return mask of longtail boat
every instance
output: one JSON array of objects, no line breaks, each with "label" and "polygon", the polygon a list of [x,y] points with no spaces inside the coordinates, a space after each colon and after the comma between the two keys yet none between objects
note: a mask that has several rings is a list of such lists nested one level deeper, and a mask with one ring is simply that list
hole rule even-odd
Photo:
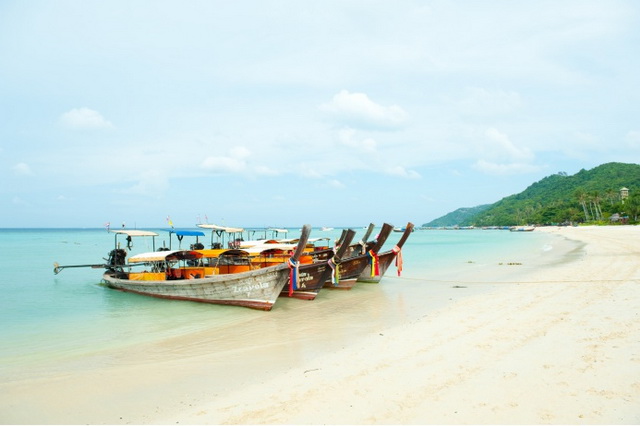
[{"label": "longtail boat", "polygon": [[169,234],[169,245],[168,250],[172,250],[173,235],[175,234],[177,238],[178,242],[178,249],[181,249],[181,245],[184,237],[186,236],[191,237],[195,237],[197,242],[190,244],[190,249],[193,250],[204,248],[204,246],[199,240],[200,237],[204,237],[206,235],[201,231],[186,230],[176,229],[168,229],[166,230]]},{"label": "longtail boat", "polygon": [[359,254],[363,254],[367,252],[367,249],[369,249],[373,246],[374,242],[367,241],[373,232],[375,228],[375,223],[370,223],[365,233],[361,239],[357,243],[351,244],[351,245],[345,254],[345,257],[350,257]]},{"label": "longtail boat", "polygon": [[382,247],[393,229],[392,225],[385,223],[382,228],[375,241],[371,244],[367,244],[370,248],[364,253],[351,256],[340,260],[336,267],[336,273],[334,279],[326,281],[323,288],[350,290],[356,284],[357,280],[362,272],[370,262],[374,261],[378,252]]},{"label": "longtail boat", "polygon": [[323,287],[326,281],[330,280],[336,264],[339,264],[341,259],[348,249],[355,234],[355,231],[349,229],[343,234],[334,255],[332,248],[331,250],[332,255],[330,259],[316,260],[312,263],[303,263],[298,268],[298,281],[294,287],[289,283],[284,287],[281,295],[306,300],[314,300],[319,292]]},{"label": "longtail boat", "polygon": [[[240,306],[256,309],[271,310],[283,288],[295,275],[299,261],[307,242],[311,229],[308,224],[302,227],[301,236],[293,254],[287,263],[281,262],[274,266],[263,267],[255,269],[243,267],[242,272],[236,272],[231,268],[217,268],[211,265],[206,266],[199,262],[205,255],[201,250],[180,250],[151,252],[132,256],[129,260],[129,264],[125,263],[126,252],[122,255],[118,246],[110,254],[109,261],[103,266],[107,269],[103,276],[103,280],[108,287],[128,292],[162,298]],[[144,265],[146,269],[141,272],[132,272],[132,266],[136,264]],[[63,268],[75,266],[90,266],[95,267],[100,265],[83,265],[61,266],[56,264],[54,272],[58,272]]]},{"label": "longtail boat", "polygon": [[384,252],[377,255],[376,261],[367,265],[361,273],[356,282],[376,283],[380,282],[385,273],[395,258],[398,274],[400,276],[402,269],[402,258],[401,249],[411,233],[413,232],[414,224],[409,222],[404,230],[403,234],[397,244],[390,250]]},{"label": "longtail boat", "polygon": [[[229,227],[212,224],[196,224],[197,227],[211,230],[211,240],[210,247],[213,249],[220,249],[225,248],[225,244],[229,248],[241,248],[241,244],[243,241],[244,228]],[[216,241],[214,241],[214,236],[217,236]]]}]

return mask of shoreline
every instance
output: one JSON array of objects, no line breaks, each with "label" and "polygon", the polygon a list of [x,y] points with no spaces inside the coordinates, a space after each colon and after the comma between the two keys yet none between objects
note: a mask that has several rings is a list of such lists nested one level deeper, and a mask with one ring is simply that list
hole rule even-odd
[{"label": "shoreline", "polygon": [[[639,226],[613,227],[541,228],[536,230],[581,243],[580,249],[563,260],[552,250],[544,255],[547,266],[537,268],[535,259],[521,266],[476,265],[456,277],[472,276],[480,283],[472,289],[453,289],[451,283],[427,283],[428,303],[421,304],[384,289],[393,285],[418,286],[412,281],[388,277],[379,285],[359,288],[350,298],[333,291],[313,304],[287,303],[262,318],[259,329],[234,337],[238,323],[221,330],[221,340],[202,331],[138,347],[135,353],[116,353],[100,368],[82,370],[80,375],[65,370],[56,375],[0,384],[4,398],[0,405],[2,423],[176,424],[267,423],[639,423],[640,413],[640,296],[636,291],[640,280]],[[345,313],[320,325],[308,324],[309,318],[326,316],[328,304]],[[378,309],[385,304],[402,307],[400,317],[390,320]],[[234,347],[233,339],[252,342],[252,348]],[[352,321],[341,333],[335,329],[346,317]],[[274,341],[273,336],[287,336],[287,341]]]}]

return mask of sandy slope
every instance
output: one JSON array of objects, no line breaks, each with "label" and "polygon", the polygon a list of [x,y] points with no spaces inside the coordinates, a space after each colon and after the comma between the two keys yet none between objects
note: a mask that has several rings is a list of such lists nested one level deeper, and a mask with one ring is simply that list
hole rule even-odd
[{"label": "sandy slope", "polygon": [[540,232],[558,232],[587,243],[583,258],[568,264],[534,272],[496,292],[467,299],[386,333],[370,337],[356,346],[346,348],[304,368],[296,368],[279,377],[231,392],[166,420],[183,423],[592,423],[640,423],[640,227],[590,228],[548,228]]}]

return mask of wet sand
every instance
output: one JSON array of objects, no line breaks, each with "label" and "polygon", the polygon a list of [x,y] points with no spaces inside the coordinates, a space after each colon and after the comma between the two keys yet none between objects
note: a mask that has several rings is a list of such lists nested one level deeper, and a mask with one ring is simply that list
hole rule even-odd
[{"label": "wet sand", "polygon": [[391,269],[380,285],[359,285],[349,292],[329,291],[314,301],[278,300],[278,308],[268,313],[257,313],[209,332],[200,332],[86,358],[48,373],[23,377],[0,384],[0,420],[4,423],[176,424],[267,423],[305,424],[470,423],[521,423],[640,424],[640,227],[541,228],[534,231],[556,234],[559,247],[565,239],[578,242],[561,253],[551,249],[544,259],[522,259],[506,264],[503,259],[462,268],[439,280],[412,279],[411,273],[397,279]]}]

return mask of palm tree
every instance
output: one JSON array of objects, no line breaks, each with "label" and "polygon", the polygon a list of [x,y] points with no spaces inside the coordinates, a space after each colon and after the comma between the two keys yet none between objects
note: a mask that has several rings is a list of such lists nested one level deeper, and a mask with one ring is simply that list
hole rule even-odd
[{"label": "palm tree", "polygon": [[576,189],[574,196],[577,198],[583,209],[585,217],[585,221],[588,222],[589,220],[589,213],[588,213],[586,205],[588,198],[586,191],[582,189],[578,189],[577,191]]},{"label": "palm tree", "polygon": [[602,213],[600,205],[601,198],[598,191],[593,191],[591,195],[591,201],[593,205],[595,212],[595,220],[601,220],[602,218]]}]

